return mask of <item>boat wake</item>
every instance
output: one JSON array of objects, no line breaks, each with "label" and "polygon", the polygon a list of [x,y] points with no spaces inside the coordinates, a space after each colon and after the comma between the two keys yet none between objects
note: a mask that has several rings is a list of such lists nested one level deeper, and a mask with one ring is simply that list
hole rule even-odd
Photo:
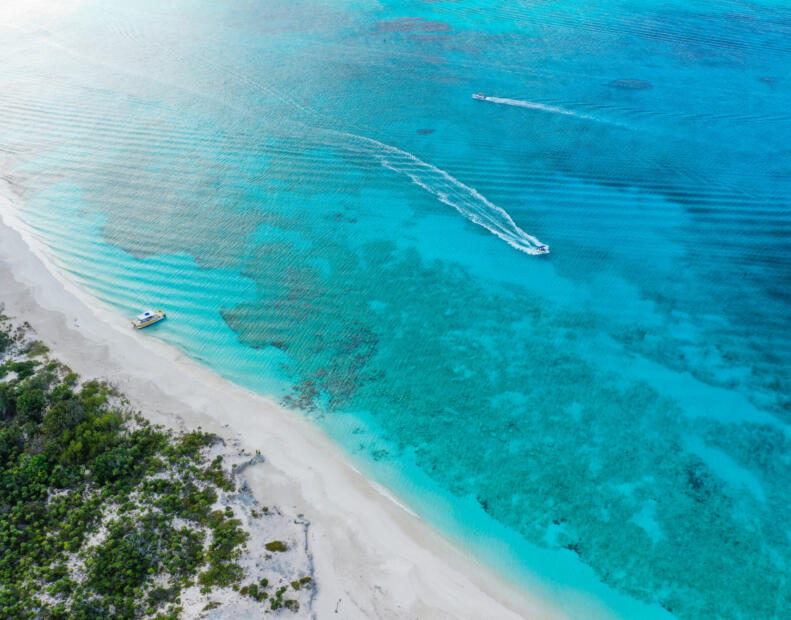
[{"label": "boat wake", "polygon": [[[208,55],[199,57],[200,63],[214,66],[222,73],[242,83],[267,93],[278,101],[297,110],[311,121],[304,124],[306,131],[316,132],[343,138],[340,142],[343,148],[368,155],[390,170],[405,175],[418,185],[436,197],[445,204],[454,208],[473,222],[485,228],[518,250],[531,255],[549,254],[549,246],[540,242],[537,238],[527,233],[519,227],[505,210],[492,203],[474,189],[465,185],[444,171],[400,149],[367,137],[326,128],[334,120],[296,101],[264,83],[215,62]],[[157,45],[171,55],[178,54],[172,49]],[[224,105],[232,106],[227,100]],[[303,125],[299,120],[296,125]]]},{"label": "boat wake", "polygon": [[562,115],[609,125],[624,127],[623,124],[605,119],[592,115],[578,112],[564,108],[530,101],[490,96],[486,95],[473,95],[474,99],[498,104],[537,110],[549,113]]},{"label": "boat wake", "polygon": [[370,156],[386,168],[400,174],[406,175],[413,182],[433,195],[443,203],[455,209],[473,222],[485,228],[516,249],[531,255],[547,254],[550,249],[535,237],[527,233],[519,227],[505,210],[489,201],[476,190],[464,184],[446,172],[417,158],[412,154],[370,138],[349,134],[343,134],[348,140],[347,146],[350,150]]},{"label": "boat wake", "polygon": [[[265,92],[283,104],[294,108],[310,120],[306,124],[296,120],[295,125],[303,125],[308,132],[340,137],[340,147],[369,156],[385,167],[397,173],[405,175],[445,204],[454,208],[473,222],[485,228],[516,249],[531,255],[549,254],[549,247],[519,227],[505,210],[492,203],[477,191],[467,186],[446,172],[408,153],[390,145],[359,135],[330,129],[326,126],[332,123],[332,119],[315,110],[309,108],[265,84],[215,63],[209,58],[200,57],[201,63],[215,66],[223,73],[247,85]],[[174,53],[168,48],[164,48],[168,54]],[[68,48],[64,48],[70,53],[77,54]],[[99,62],[90,58],[93,63]],[[227,101],[222,103],[231,106]]]}]

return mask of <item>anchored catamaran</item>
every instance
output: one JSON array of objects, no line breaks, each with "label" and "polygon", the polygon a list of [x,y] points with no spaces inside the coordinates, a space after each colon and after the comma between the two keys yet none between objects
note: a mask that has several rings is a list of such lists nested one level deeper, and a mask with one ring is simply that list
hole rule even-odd
[{"label": "anchored catamaran", "polygon": [[166,314],[162,311],[146,311],[139,315],[136,320],[130,322],[135,329],[145,328],[166,318]]}]

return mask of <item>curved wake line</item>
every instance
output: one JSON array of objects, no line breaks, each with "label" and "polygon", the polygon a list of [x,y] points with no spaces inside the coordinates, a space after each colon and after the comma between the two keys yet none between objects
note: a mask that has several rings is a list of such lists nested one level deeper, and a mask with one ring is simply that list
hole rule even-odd
[{"label": "curved wake line", "polygon": [[516,249],[531,255],[548,253],[548,247],[537,239],[520,228],[506,211],[488,200],[476,190],[467,186],[444,171],[426,162],[407,152],[370,138],[346,133],[341,134],[350,139],[351,144],[344,146],[350,150],[368,155],[378,161],[384,167],[397,173],[406,175],[416,184],[436,197],[445,204],[454,208],[473,222],[485,228]]},{"label": "curved wake line", "polygon": [[[346,143],[342,145],[350,150],[368,154],[390,170],[407,176],[415,183],[436,197],[445,204],[451,206],[475,223],[482,226],[520,251],[533,255],[548,253],[549,248],[535,237],[528,234],[516,225],[508,213],[488,200],[474,189],[465,185],[444,171],[419,159],[413,155],[394,147],[370,138],[330,129],[324,129],[327,133],[344,137],[358,148]],[[242,75],[245,82],[268,92],[286,104],[295,107],[304,113],[316,116],[315,112],[288,98],[282,96],[277,91]],[[86,57],[57,42],[58,47],[80,58]],[[104,63],[88,57],[89,61],[104,67]]]},{"label": "curved wake line", "polygon": [[499,104],[525,108],[582,119],[621,127],[627,127],[624,124],[617,122],[559,107],[536,102],[489,96],[479,100]]}]

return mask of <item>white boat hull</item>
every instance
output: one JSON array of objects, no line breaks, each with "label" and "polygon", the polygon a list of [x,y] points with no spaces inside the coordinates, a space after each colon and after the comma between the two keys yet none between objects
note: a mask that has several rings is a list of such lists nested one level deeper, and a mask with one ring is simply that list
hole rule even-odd
[{"label": "white boat hull", "polygon": [[159,322],[166,318],[166,314],[160,310],[155,312],[148,312],[141,316],[136,320],[131,322],[132,327],[135,329],[143,329]]}]

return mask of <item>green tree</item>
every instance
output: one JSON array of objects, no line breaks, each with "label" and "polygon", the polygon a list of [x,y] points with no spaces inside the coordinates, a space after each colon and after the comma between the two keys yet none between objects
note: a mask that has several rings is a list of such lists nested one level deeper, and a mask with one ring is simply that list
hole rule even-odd
[{"label": "green tree", "polygon": [[41,422],[42,414],[46,405],[46,399],[44,393],[40,388],[23,390],[17,399],[16,403],[17,413],[23,422]]}]

